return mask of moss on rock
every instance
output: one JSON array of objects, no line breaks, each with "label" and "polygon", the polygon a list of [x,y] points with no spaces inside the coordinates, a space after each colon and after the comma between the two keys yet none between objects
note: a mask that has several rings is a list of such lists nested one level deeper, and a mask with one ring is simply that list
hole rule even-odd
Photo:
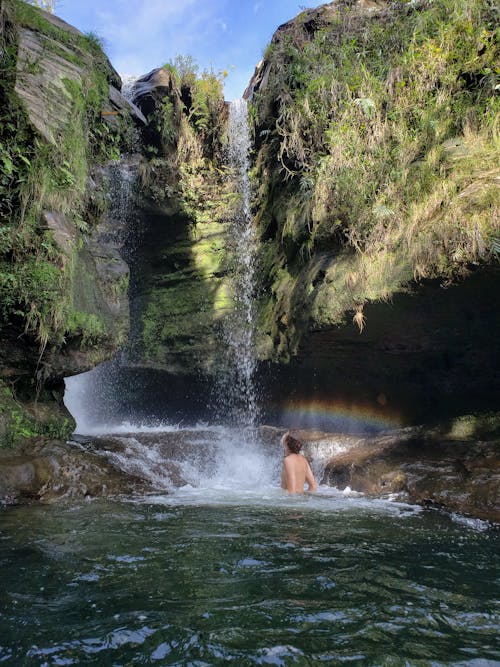
[{"label": "moss on rock", "polygon": [[227,113],[222,94],[221,77],[212,72],[205,72],[198,76],[194,65],[177,58],[177,65],[169,64],[150,73],[136,82],[134,100],[149,120],[143,132],[146,156],[141,166],[141,181],[144,207],[149,212],[143,226],[145,236],[143,242],[150,248],[146,257],[139,262],[142,329],[135,347],[136,363],[184,374],[210,373],[214,367],[219,321],[232,308],[232,297],[228,280],[228,270],[231,260],[227,232],[236,197],[225,162],[225,130]]},{"label": "moss on rock", "polygon": [[39,400],[28,403],[17,398],[13,389],[4,381],[0,380],[0,448],[16,445],[20,442],[34,438],[47,437],[62,439],[67,439],[74,429],[75,423],[71,416],[62,405],[62,401],[54,402],[54,397],[50,396],[51,401],[44,401],[42,396]]},{"label": "moss on rock", "polygon": [[500,233],[498,183],[498,44],[495,37],[495,10],[488,0],[449,0],[384,3],[366,8],[364,3],[345,0],[308,10],[278,30],[253,81],[252,115],[256,145],[254,172],[256,217],[262,240],[263,291],[270,295],[262,300],[260,327],[264,338],[274,340],[276,356],[283,358],[294,353],[303,334],[312,329],[340,323],[353,316],[361,331],[366,323],[363,308],[366,302],[387,299],[412,281],[437,277],[445,284],[466,276],[471,266],[496,261],[495,243]]},{"label": "moss on rock", "polygon": [[[64,22],[21,0],[6,0],[1,7],[1,48],[4,55],[0,94],[5,102],[0,123],[0,333],[6,344],[0,355],[0,377],[15,377],[16,369],[12,358],[27,357],[17,367],[21,378],[31,372],[37,392],[47,383],[59,383],[64,375],[86,370],[114,353],[124,342],[128,325],[127,299],[128,271],[108,271],[108,281],[101,281],[103,258],[109,254],[108,248],[97,253],[91,248],[100,242],[107,206],[105,195],[100,210],[95,208],[94,193],[107,187],[102,164],[118,157],[134,126],[131,114],[122,109],[119,122],[108,123],[102,111],[110,105],[110,87],[122,84],[95,38],[84,35]],[[39,410],[28,411],[31,415],[23,418],[35,434]],[[85,281],[94,285],[86,293],[99,294],[97,298],[81,298]],[[41,432],[49,434],[40,416]],[[34,396],[24,396],[23,402],[30,403]],[[15,409],[8,406],[7,412],[17,416]],[[127,269],[118,256],[116,262]]]}]

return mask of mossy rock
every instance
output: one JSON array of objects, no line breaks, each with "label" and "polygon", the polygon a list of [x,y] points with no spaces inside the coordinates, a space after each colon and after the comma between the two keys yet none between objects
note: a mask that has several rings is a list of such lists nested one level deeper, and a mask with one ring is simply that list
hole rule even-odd
[{"label": "mossy rock", "polygon": [[[262,341],[274,340],[272,356],[286,359],[296,352],[301,339],[315,329],[349,323],[353,313],[361,331],[365,326],[364,305],[387,300],[416,282],[437,277],[445,286],[468,277],[472,266],[496,266],[498,227],[498,119],[500,110],[494,64],[499,59],[495,10],[487,0],[377,3],[341,1],[308,10],[278,29],[249,88],[255,148],[252,177],[256,187],[254,207],[262,241],[261,304]],[[331,260],[317,272],[317,267],[328,254]]]},{"label": "mossy rock", "polygon": [[30,402],[23,402],[18,399],[12,389],[4,382],[0,381],[0,447],[8,448],[17,446],[21,443],[29,441],[35,441],[42,436],[63,439],[68,439],[75,427],[75,422],[69,413],[62,404],[61,395],[58,400]]}]

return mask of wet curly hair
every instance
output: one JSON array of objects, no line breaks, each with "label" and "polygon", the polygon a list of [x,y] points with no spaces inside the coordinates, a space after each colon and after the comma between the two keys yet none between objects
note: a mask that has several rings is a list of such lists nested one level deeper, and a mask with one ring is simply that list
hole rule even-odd
[{"label": "wet curly hair", "polygon": [[293,436],[288,432],[283,437],[283,444],[287,446],[289,451],[292,453],[297,454],[299,453],[302,447],[302,442]]}]

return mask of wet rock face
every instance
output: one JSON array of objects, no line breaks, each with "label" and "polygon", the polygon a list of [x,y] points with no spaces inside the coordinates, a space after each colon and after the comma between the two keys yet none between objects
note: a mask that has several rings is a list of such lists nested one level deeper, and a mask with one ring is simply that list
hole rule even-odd
[{"label": "wet rock face", "polygon": [[354,490],[376,496],[396,493],[401,498],[417,504],[442,507],[448,510],[500,523],[500,441],[476,442],[455,440],[447,441],[423,435],[409,434],[383,437],[366,441],[331,459],[325,469],[323,482],[341,488],[348,486]]},{"label": "wet rock face", "polygon": [[121,470],[94,452],[88,452],[74,445],[48,440],[14,451],[0,450],[0,503],[18,503],[32,500],[47,501],[64,498],[87,498],[131,493],[149,488],[143,480],[130,474],[125,475]]}]

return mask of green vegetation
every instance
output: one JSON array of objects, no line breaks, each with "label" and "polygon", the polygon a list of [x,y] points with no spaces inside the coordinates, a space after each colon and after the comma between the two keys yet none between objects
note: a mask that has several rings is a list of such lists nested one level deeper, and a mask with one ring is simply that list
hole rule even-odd
[{"label": "green vegetation", "polygon": [[227,73],[223,72],[217,73],[212,70],[205,70],[198,76],[199,68],[191,56],[183,56],[179,55],[172,61],[164,66],[172,72],[178,86],[183,104],[183,110],[187,117],[189,123],[196,132],[203,147],[204,156],[212,157],[216,155],[223,141],[224,124],[220,122],[224,112],[223,81]]},{"label": "green vegetation", "polygon": [[14,390],[0,379],[0,447],[10,447],[25,439],[36,437],[47,437],[61,439],[68,439],[74,428],[74,422],[67,415],[57,411],[52,406],[50,410],[44,410],[44,406],[33,403],[29,410],[25,404],[17,400]]},{"label": "green vegetation", "polygon": [[[0,94],[5,101],[0,117],[0,214],[2,222],[0,234],[0,314],[4,326],[14,327],[38,339],[42,353],[46,347],[61,347],[68,339],[77,334],[83,348],[87,348],[106,336],[102,325],[96,326],[95,315],[74,313],[72,301],[72,284],[78,246],[78,233],[87,231],[94,220],[88,209],[87,191],[89,175],[94,166],[118,157],[129,122],[123,118],[115,129],[104,122],[100,112],[108,99],[108,78],[114,76],[96,37],[76,35],[55,26],[34,7],[21,0],[9,0],[3,10],[6,21],[6,32],[1,47],[6,55],[0,85]],[[69,119],[52,143],[41,137],[31,123],[27,112],[15,90],[16,82],[23,73],[18,71],[18,26],[25,26],[39,33],[44,48],[81,67],[82,79],[63,78],[61,83],[70,108]],[[56,242],[44,219],[45,211],[55,211],[65,214],[74,228],[74,248],[62,248]],[[39,62],[25,64],[31,75],[38,73]]]},{"label": "green vegetation", "polygon": [[178,56],[162,68],[162,84],[168,91],[168,95],[157,99],[146,130],[149,159],[143,163],[141,171],[142,190],[146,198],[169,212],[176,211],[185,219],[183,238],[173,238],[168,248],[159,249],[165,273],[152,276],[147,303],[143,308],[142,354],[145,362],[160,366],[175,355],[184,370],[211,366],[210,352],[215,346],[214,325],[231,304],[225,279],[227,260],[225,233],[228,221],[233,212],[234,194],[226,169],[224,156],[226,115],[222,89],[223,74],[205,71],[199,75],[197,65],[190,56]]},{"label": "green vegetation", "polygon": [[271,343],[282,357],[294,352],[303,332],[312,326],[342,322],[349,310],[361,330],[364,325],[363,304],[370,300],[387,299],[411,280],[436,277],[448,282],[466,274],[472,265],[492,260],[499,232],[498,161],[499,150],[498,15],[494,5],[486,0],[437,0],[414,3],[399,1],[387,9],[366,12],[345,1],[317,9],[313,23],[307,11],[277,35],[266,52],[267,82],[254,96],[252,112],[257,150],[253,176],[256,184],[257,219],[263,240],[261,258],[264,292],[273,295],[262,299],[262,327]]}]

